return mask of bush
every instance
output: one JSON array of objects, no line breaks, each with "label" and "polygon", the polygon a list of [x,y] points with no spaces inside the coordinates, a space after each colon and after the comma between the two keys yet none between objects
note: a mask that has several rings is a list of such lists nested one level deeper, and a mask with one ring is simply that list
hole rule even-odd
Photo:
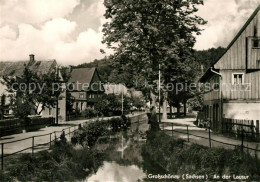
[{"label": "bush", "polygon": [[30,154],[23,154],[13,161],[14,164],[7,168],[9,178],[4,174],[0,172],[0,179],[7,179],[4,181],[10,181],[9,179],[15,178],[19,181],[72,181],[85,179],[86,176],[92,172],[95,172],[102,163],[102,155],[93,150],[86,148],[76,150],[69,144],[64,144],[57,142],[52,148],[51,152],[46,151],[42,151],[38,153],[34,154],[34,157]]},{"label": "bush", "polygon": [[87,146],[91,147],[95,144],[99,137],[103,136],[108,134],[109,130],[108,128],[109,126],[109,121],[96,121],[96,122],[88,124],[88,125],[83,127],[75,132],[71,139],[72,144],[80,144],[83,146]]},{"label": "bush", "polygon": [[121,118],[113,118],[107,121],[101,121],[97,120],[97,121],[93,123],[89,123],[89,124],[83,127],[75,132],[71,139],[72,144],[80,144],[83,146],[87,146],[92,147],[97,141],[100,137],[105,136],[110,132],[117,132],[123,130],[121,129],[126,130],[128,126],[129,127],[131,123],[130,122],[126,117],[123,117],[123,119]]},{"label": "bush", "polygon": [[87,107],[82,113],[83,116],[87,118],[90,118],[95,117],[99,114],[98,111],[95,110],[95,109]]}]

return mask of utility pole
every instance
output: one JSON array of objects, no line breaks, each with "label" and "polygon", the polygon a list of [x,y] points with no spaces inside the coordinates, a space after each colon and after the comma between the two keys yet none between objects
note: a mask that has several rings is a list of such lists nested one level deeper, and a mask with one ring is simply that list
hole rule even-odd
[{"label": "utility pole", "polygon": [[[59,106],[58,102],[59,100],[59,95],[57,95],[56,106],[56,123],[58,126],[58,118],[59,112],[58,114]],[[57,82],[58,80],[59,74],[58,76],[59,72],[58,74],[59,70],[59,69],[57,66],[57,70],[56,68],[57,71],[56,78]],[[58,89],[60,89],[59,87]]]},{"label": "utility pole", "polygon": [[123,95],[124,86],[122,89],[122,116],[123,114],[124,105],[123,107],[124,100]]},{"label": "utility pole", "polygon": [[158,85],[159,83],[158,88],[159,90],[158,91],[159,97],[158,95],[159,100],[158,98],[159,101],[159,105],[158,103],[159,107],[159,124],[161,121],[161,117],[160,104],[160,99],[161,101],[160,94],[161,94],[160,91],[161,87],[160,89],[161,85],[160,82],[161,82],[160,78],[161,80],[160,75],[160,70],[161,72],[160,67],[160,63],[159,65],[159,81]]}]

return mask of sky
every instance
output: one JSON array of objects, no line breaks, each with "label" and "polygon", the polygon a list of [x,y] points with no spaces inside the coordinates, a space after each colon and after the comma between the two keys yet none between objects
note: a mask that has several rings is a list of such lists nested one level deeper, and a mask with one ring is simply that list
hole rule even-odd
[{"label": "sky", "polygon": [[[100,53],[100,49],[106,50],[108,56],[112,51],[105,48],[107,47],[101,43],[102,39],[102,24],[106,21],[103,15],[105,11],[103,4],[103,0],[0,0],[0,61],[10,61],[27,60],[30,54],[34,54],[36,60],[43,60],[56,59],[59,64],[64,65],[75,65],[103,58],[105,55]],[[196,37],[197,41],[194,49],[201,50],[221,46],[225,48],[259,4],[259,0],[204,0],[204,6],[198,6],[199,10],[197,14],[209,22],[203,26],[202,34]]]}]

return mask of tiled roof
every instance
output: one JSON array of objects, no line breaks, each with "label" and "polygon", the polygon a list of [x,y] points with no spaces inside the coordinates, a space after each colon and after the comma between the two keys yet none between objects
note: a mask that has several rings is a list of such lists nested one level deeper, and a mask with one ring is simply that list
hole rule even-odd
[{"label": "tiled roof", "polygon": [[70,77],[69,83],[78,83],[78,84],[76,87],[74,84],[74,88],[79,91],[81,90],[85,90],[87,89],[86,86],[91,84],[91,81],[93,76],[95,72],[95,68],[76,68],[72,70],[71,75],[71,79]]},{"label": "tiled roof", "polygon": [[[11,76],[20,76],[23,74],[25,66],[26,65],[30,62],[28,61],[19,61],[17,62],[0,62],[0,76],[10,75]],[[55,68],[57,64],[55,60],[52,60],[48,61],[38,61],[32,62],[34,63],[30,65],[29,68],[30,69],[37,72],[37,73],[44,74],[49,73],[51,69],[53,69]]]}]

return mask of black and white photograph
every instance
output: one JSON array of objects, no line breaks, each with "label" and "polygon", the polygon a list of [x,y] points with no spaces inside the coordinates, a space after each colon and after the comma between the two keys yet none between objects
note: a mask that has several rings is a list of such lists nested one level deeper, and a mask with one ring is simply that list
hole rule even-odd
[{"label": "black and white photograph", "polygon": [[184,181],[190,182],[205,181],[260,181],[260,0],[0,0],[0,182],[57,181],[86,182],[161,182]]}]

